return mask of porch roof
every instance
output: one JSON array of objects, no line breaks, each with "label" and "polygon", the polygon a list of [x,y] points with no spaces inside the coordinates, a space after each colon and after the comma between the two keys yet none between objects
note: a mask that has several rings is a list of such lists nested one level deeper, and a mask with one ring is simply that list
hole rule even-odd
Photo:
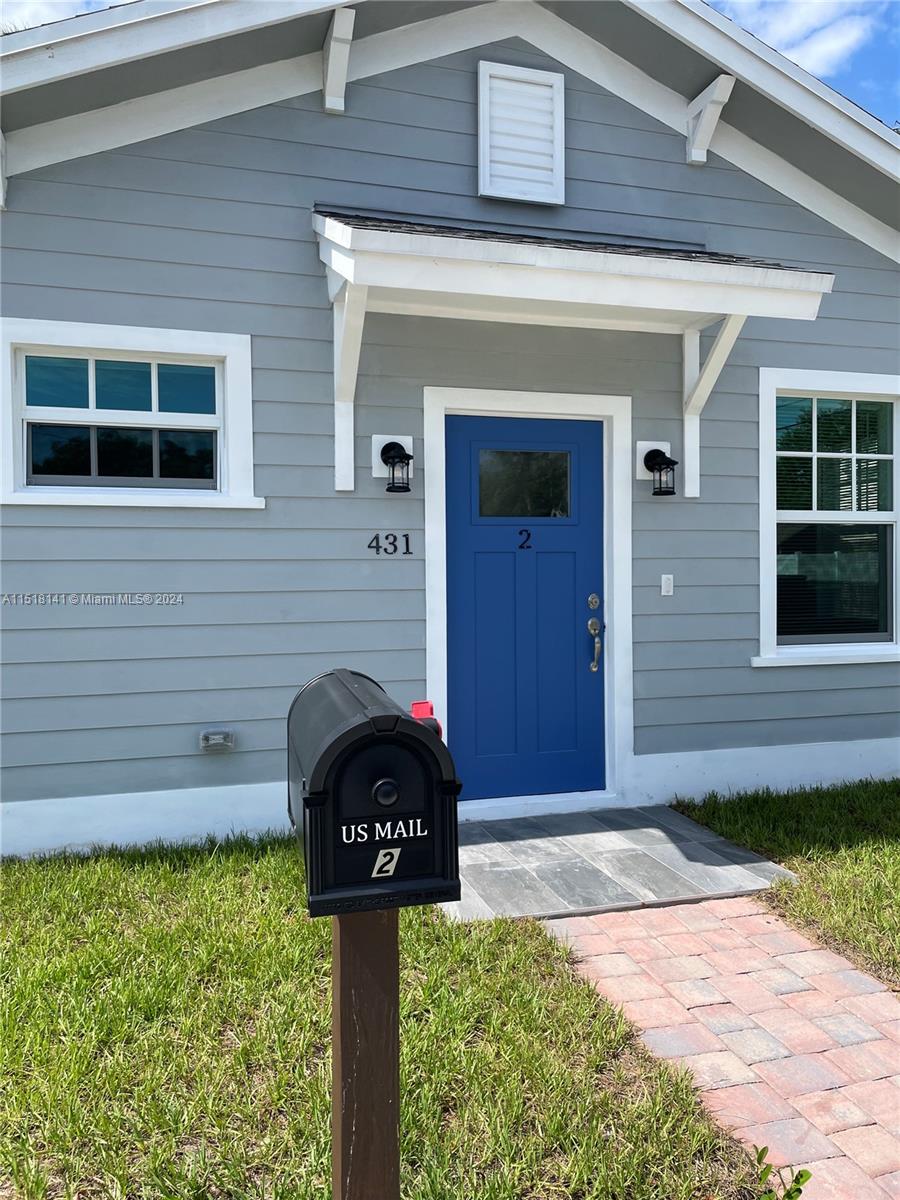
[{"label": "porch roof", "polygon": [[366,310],[470,319],[675,333],[704,328],[732,314],[811,320],[816,317],[822,295],[830,291],[835,277],[757,259],[687,248],[625,244],[417,222],[406,219],[315,210],[313,222],[333,293],[347,283],[368,288]]},{"label": "porch roof", "polygon": [[[558,326],[675,334],[682,337],[684,357],[685,495],[699,495],[699,417],[747,317],[811,320],[817,316],[822,296],[830,292],[835,277],[766,261],[690,248],[626,244],[417,222],[402,218],[315,210],[312,218],[334,308],[335,444],[335,485],[338,490],[354,490],[353,404],[365,313],[373,312]],[[720,328],[701,368],[700,331],[720,322]]]}]

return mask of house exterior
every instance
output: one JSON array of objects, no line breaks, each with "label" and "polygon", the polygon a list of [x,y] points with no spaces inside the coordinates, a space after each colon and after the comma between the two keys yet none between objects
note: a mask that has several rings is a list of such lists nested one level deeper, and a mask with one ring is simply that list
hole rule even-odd
[{"label": "house exterior", "polygon": [[[6,851],[284,825],[286,710],[301,684],[336,665],[366,671],[402,703],[432,699],[465,785],[460,818],[670,801],[676,795],[900,774],[900,720],[898,135],[697,0],[414,2],[295,0],[139,1],[2,38],[5,209],[2,214],[3,790]],[[645,467],[653,449],[676,461],[673,495]],[[412,462],[381,460],[390,443]]]}]

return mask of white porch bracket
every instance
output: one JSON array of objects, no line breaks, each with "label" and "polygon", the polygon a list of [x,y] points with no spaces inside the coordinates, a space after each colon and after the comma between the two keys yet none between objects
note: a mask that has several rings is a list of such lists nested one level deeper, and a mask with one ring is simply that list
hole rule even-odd
[{"label": "white porch bracket", "polygon": [[368,289],[365,285],[347,282],[333,300],[334,398],[335,491],[353,491],[355,486],[355,395]]},{"label": "white porch bracket", "polygon": [[7,178],[6,161],[6,138],[0,130],[0,210],[5,209],[6,205]]},{"label": "white porch bracket", "polygon": [[687,162],[695,165],[704,164],[707,160],[707,154],[724,106],[730,97],[735,83],[735,76],[722,73],[687,106]]},{"label": "white porch bracket", "polygon": [[683,335],[683,495],[694,499],[700,495],[700,416],[746,320],[744,314],[731,314],[726,316],[702,367],[700,363],[700,329],[687,329]]},{"label": "white porch bracket", "polygon": [[336,114],[344,113],[345,108],[345,95],[349,66],[350,52],[356,13],[353,9],[339,8],[335,10],[323,48],[323,107],[326,112]]}]

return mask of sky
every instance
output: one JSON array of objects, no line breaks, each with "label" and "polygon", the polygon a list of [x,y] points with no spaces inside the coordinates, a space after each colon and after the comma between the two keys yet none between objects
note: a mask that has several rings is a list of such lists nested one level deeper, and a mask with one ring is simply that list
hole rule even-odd
[{"label": "sky", "polygon": [[[900,124],[900,0],[710,0],[717,9],[774,48],[893,127]],[[109,7],[107,0],[0,0],[0,20],[5,27],[21,28],[63,18],[72,14]]]}]

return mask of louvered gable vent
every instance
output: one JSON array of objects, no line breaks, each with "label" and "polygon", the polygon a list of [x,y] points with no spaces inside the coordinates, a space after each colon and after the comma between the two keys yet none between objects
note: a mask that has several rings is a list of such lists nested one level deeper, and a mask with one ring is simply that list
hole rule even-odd
[{"label": "louvered gable vent", "polygon": [[479,194],[536,203],[561,204],[565,203],[564,124],[564,75],[489,62],[480,62],[479,67]]}]

